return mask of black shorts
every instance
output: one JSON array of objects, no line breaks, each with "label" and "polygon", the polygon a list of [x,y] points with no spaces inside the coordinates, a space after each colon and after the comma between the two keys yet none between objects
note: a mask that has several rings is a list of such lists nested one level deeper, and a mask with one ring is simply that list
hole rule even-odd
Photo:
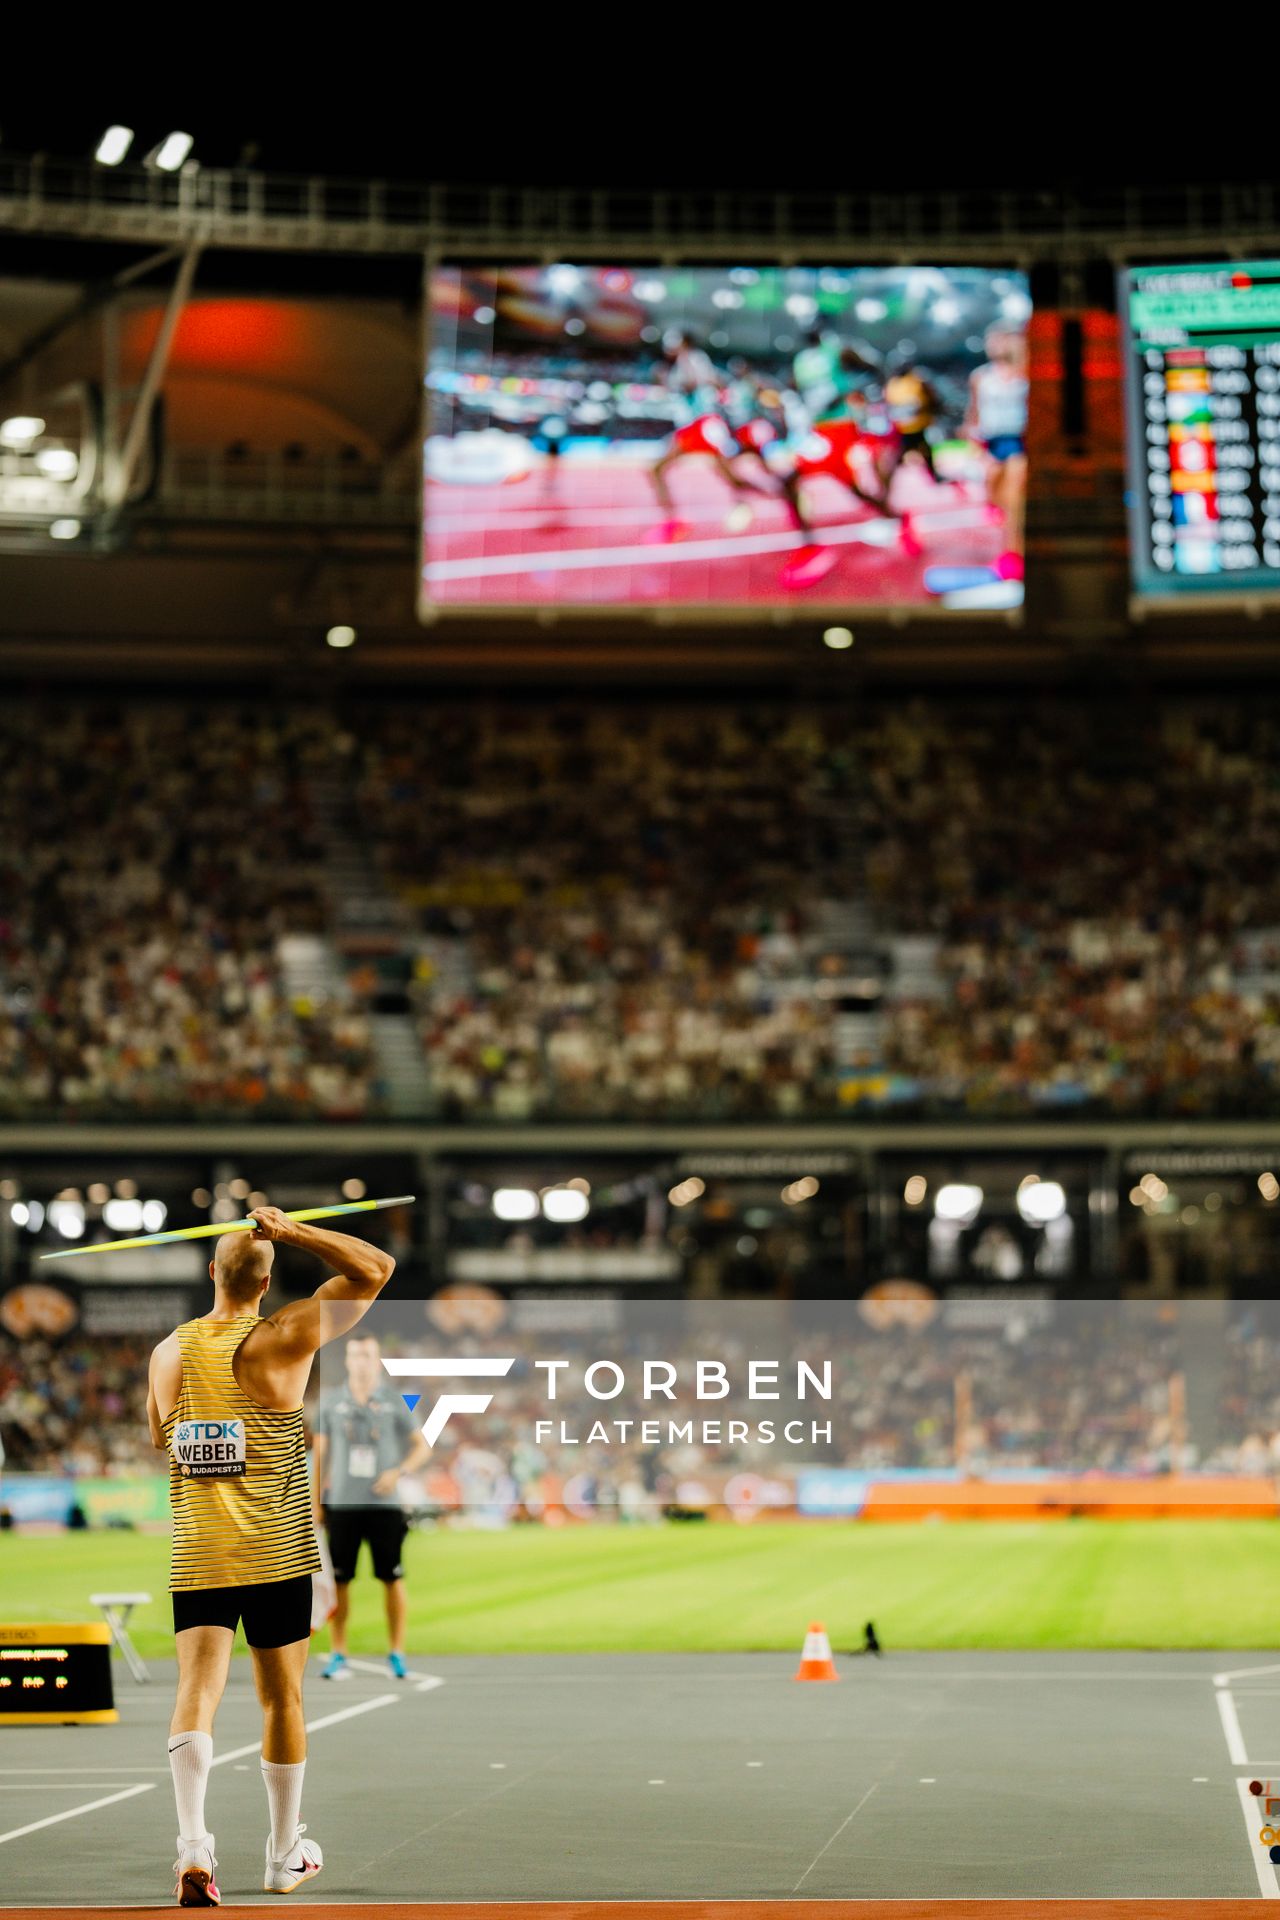
[{"label": "black shorts", "polygon": [[211,1625],[234,1630],[241,1620],[249,1647],[263,1649],[277,1648],[310,1638],[313,1576],[304,1574],[279,1581],[172,1592],[175,1634],[193,1627]]},{"label": "black shorts", "polygon": [[403,1576],[401,1556],[408,1525],[402,1511],[396,1508],[370,1507],[329,1507],[325,1509],[326,1531],[335,1580],[339,1584],[347,1584],[354,1578],[361,1545],[365,1540],[369,1543],[375,1578],[386,1583]]}]

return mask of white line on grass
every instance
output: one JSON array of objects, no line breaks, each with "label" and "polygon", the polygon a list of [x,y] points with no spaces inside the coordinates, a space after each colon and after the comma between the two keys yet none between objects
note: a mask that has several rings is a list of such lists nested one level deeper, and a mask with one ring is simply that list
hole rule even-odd
[{"label": "white line on grass", "polygon": [[47,1817],[19,1828],[0,1834],[0,1845],[70,1819],[102,1808],[155,1789],[157,1782],[146,1782],[128,1787],[99,1799]]},{"label": "white line on grass", "polygon": [[1260,1801],[1249,1792],[1248,1782],[1238,1777],[1236,1785],[1245,1823],[1250,1853],[1254,1866],[1261,1896],[1265,1899],[1280,1899],[1280,1878],[1270,1863],[1265,1851],[1257,1840],[1257,1826],[1262,1818]]},{"label": "white line on grass", "polygon": [[839,1837],[875,1791],[878,1783],[872,1783],[858,1802],[814,1858],[792,1891],[798,1892],[821,1859]]}]

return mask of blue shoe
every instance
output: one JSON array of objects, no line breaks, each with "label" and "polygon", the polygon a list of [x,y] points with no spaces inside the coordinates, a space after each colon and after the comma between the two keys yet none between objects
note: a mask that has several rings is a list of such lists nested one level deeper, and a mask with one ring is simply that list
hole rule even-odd
[{"label": "blue shoe", "polygon": [[326,1680],[339,1680],[351,1678],[351,1673],[346,1656],[340,1653],[334,1652],[329,1657],[323,1668],[321,1677]]},{"label": "blue shoe", "polygon": [[407,1670],[404,1658],[399,1652],[391,1652],[388,1656],[388,1664],[392,1677],[401,1680],[407,1678]]}]

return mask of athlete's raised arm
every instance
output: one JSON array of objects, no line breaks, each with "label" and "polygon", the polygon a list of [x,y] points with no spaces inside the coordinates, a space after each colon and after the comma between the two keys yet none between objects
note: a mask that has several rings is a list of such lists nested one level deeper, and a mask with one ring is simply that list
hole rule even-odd
[{"label": "athlete's raised arm", "polygon": [[252,1212],[257,1225],[253,1238],[286,1244],[316,1255],[337,1271],[322,1283],[310,1298],[287,1304],[269,1317],[291,1357],[300,1358],[352,1330],[387,1283],[395,1270],[394,1257],[362,1239],[290,1220],[281,1210],[266,1205]]},{"label": "athlete's raised arm", "polygon": [[182,1367],[181,1354],[176,1334],[171,1333],[155,1347],[150,1357],[148,1373],[147,1414],[150,1435],[154,1448],[163,1451],[167,1448],[162,1425],[174,1408],[181,1389]]}]

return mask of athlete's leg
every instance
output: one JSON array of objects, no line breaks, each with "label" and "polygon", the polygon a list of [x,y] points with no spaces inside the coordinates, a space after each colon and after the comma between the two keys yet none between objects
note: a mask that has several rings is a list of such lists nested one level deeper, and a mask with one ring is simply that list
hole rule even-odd
[{"label": "athlete's leg", "polygon": [[266,1848],[264,1890],[285,1893],[320,1869],[323,1857],[316,1843],[303,1839],[299,1820],[306,1759],[306,1736],[302,1700],[302,1685],[310,1644],[309,1636],[278,1646],[251,1646],[256,1684],[264,1719],[261,1771],[268,1799],[271,1829]]},{"label": "athlete's leg", "polygon": [[1024,520],[1027,468],[1026,454],[1018,453],[1013,455],[1004,463],[1006,470],[1004,509],[1006,516],[1007,539],[1009,548],[1015,553],[1022,554],[1024,542]]},{"label": "athlete's leg", "polygon": [[737,473],[730,458],[716,452],[712,457],[717,470],[723,480],[735,491],[767,496],[771,494],[772,490]]},{"label": "athlete's leg", "polygon": [[887,495],[887,484],[877,465],[875,469],[882,485],[882,493],[878,496],[868,493],[850,473],[845,482],[848,489],[858,500],[872,508],[879,514],[893,518],[899,517],[898,511],[890,504]]},{"label": "athlete's leg", "polygon": [[[213,1753],[212,1726],[226,1683],[234,1632],[233,1625],[202,1624],[181,1628],[174,1634],[179,1672],[177,1693],[167,1746],[178,1821],[177,1895],[181,1905],[215,1905],[220,1897],[216,1888],[212,1838],[207,1827],[205,1797]],[[227,1609],[219,1598],[203,1603],[199,1594],[175,1595],[175,1623],[187,1612],[208,1610],[234,1618],[234,1601]]]},{"label": "athlete's leg", "polygon": [[326,1509],[327,1538],[335,1583],[335,1610],[329,1623],[332,1652],[324,1670],[324,1677],[332,1679],[346,1677],[347,1630],[350,1602],[350,1582],[354,1578],[364,1535],[363,1517],[359,1509],[330,1507]]},{"label": "athlete's leg", "polygon": [[943,485],[948,484],[937,469],[932,445],[926,436],[922,435],[915,444],[915,450],[921,458],[933,482],[937,485]]},{"label": "athlete's leg", "polygon": [[336,1582],[336,1601],[335,1610],[328,1624],[333,1652],[345,1657],[347,1653],[347,1626],[350,1608],[350,1583],[346,1581]]},{"label": "athlete's leg", "polygon": [[674,515],[674,502],[667,481],[666,476],[671,466],[683,456],[677,450],[671,449],[660,457],[650,471],[650,478],[660,505],[669,518]]},{"label": "athlete's leg", "polygon": [[812,526],[806,515],[802,499],[800,477],[793,471],[781,476],[782,495],[794,527],[798,531],[812,535]]},{"label": "athlete's leg", "polygon": [[401,1577],[384,1581],[384,1588],[389,1650],[393,1653],[403,1654],[407,1616],[407,1594],[405,1580]]},{"label": "athlete's leg", "polygon": [[170,1730],[172,1737],[191,1730],[211,1735],[215,1714],[225,1688],[234,1636],[234,1630],[220,1625],[200,1625],[178,1631],[175,1637],[178,1665],[178,1690]]},{"label": "athlete's leg", "polygon": [[310,1644],[309,1637],[280,1647],[251,1647],[255,1681],[264,1719],[262,1754],[264,1761],[285,1766],[298,1764],[306,1758],[306,1739],[302,1700],[302,1684]]},{"label": "athlete's leg", "polygon": [[881,481],[884,496],[887,502],[890,487],[893,479],[906,456],[907,446],[900,436],[885,451],[881,459],[877,464],[877,471]]}]

